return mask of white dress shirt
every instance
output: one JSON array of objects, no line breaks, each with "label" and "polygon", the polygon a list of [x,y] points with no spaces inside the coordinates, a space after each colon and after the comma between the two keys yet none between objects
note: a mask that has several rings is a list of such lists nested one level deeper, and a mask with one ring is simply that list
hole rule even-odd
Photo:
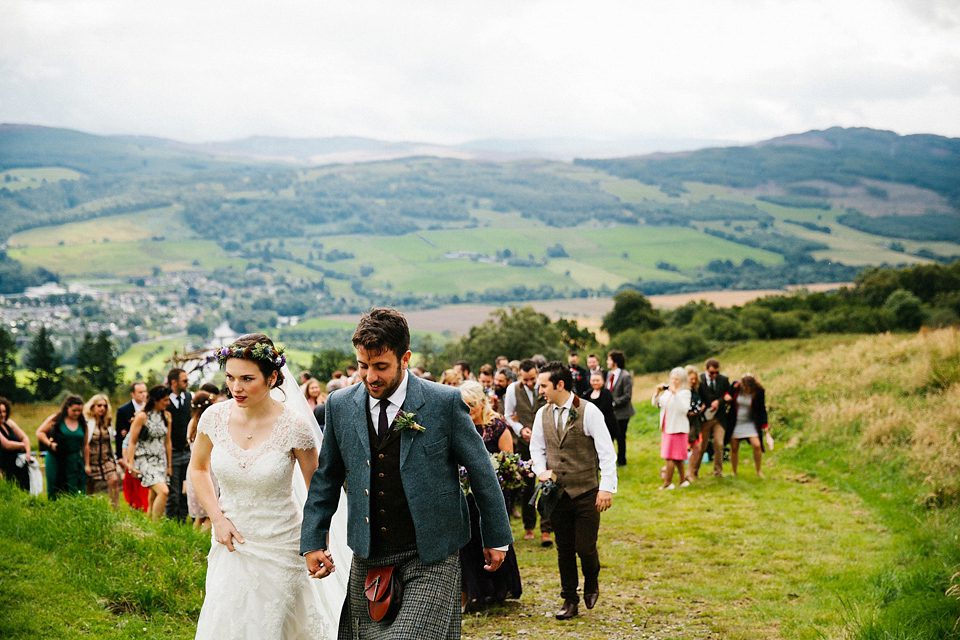
[{"label": "white dress shirt", "polygon": [[[580,406],[583,416],[583,430],[585,435],[593,439],[600,466],[600,490],[616,493],[618,484],[616,460],[616,452],[602,413],[595,405],[587,401],[581,401]],[[543,411],[556,411],[555,405],[549,404],[537,411],[530,443],[530,450],[534,473],[538,476],[547,469],[546,447],[543,430]],[[562,407],[565,423],[572,405],[574,396],[572,392]]]},{"label": "white dress shirt", "polygon": [[519,438],[524,425],[518,421],[511,418],[512,415],[516,413],[517,402],[516,395],[516,390],[517,386],[522,387],[526,392],[531,405],[535,405],[536,392],[522,384],[511,383],[507,388],[504,399],[503,417]]}]

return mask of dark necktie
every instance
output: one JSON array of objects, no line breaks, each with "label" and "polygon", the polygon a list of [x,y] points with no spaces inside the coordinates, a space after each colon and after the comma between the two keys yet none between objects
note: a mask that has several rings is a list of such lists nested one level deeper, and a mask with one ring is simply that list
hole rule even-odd
[{"label": "dark necktie", "polygon": [[380,408],[378,426],[378,437],[383,438],[389,428],[389,424],[387,414],[387,408],[390,402],[386,399],[382,399],[380,402]]}]

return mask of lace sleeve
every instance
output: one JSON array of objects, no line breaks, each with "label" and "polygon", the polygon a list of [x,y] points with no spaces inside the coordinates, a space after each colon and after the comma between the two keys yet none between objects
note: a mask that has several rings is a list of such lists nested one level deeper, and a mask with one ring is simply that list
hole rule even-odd
[{"label": "lace sleeve", "polygon": [[288,444],[291,449],[296,449],[307,450],[318,447],[312,428],[304,417],[299,415],[294,414],[292,419],[288,436]]},{"label": "lace sleeve", "polygon": [[214,436],[215,424],[215,416],[219,415],[220,409],[221,408],[214,405],[210,407],[202,413],[198,422],[197,429],[198,433],[202,433],[208,436],[212,440]]}]

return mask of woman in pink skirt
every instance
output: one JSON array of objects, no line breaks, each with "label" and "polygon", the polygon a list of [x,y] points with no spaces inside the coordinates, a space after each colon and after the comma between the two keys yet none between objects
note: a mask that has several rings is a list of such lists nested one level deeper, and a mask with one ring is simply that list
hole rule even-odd
[{"label": "woman in pink skirt", "polygon": [[673,476],[675,468],[679,470],[680,487],[686,487],[690,484],[685,475],[684,464],[687,458],[687,442],[689,430],[688,412],[691,405],[691,394],[685,369],[677,367],[670,372],[670,384],[659,384],[652,398],[652,404],[660,409],[660,425],[662,434],[661,445],[661,456],[666,462],[662,489],[674,489]]}]

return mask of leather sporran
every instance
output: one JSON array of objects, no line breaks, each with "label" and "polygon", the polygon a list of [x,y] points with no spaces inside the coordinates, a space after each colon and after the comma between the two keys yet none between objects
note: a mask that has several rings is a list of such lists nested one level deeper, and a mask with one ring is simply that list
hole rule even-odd
[{"label": "leather sporran", "polygon": [[403,585],[398,566],[384,566],[370,569],[366,577],[364,587],[364,594],[368,601],[368,612],[371,619],[378,622],[383,621],[389,622],[394,619],[399,611],[402,601]]}]

